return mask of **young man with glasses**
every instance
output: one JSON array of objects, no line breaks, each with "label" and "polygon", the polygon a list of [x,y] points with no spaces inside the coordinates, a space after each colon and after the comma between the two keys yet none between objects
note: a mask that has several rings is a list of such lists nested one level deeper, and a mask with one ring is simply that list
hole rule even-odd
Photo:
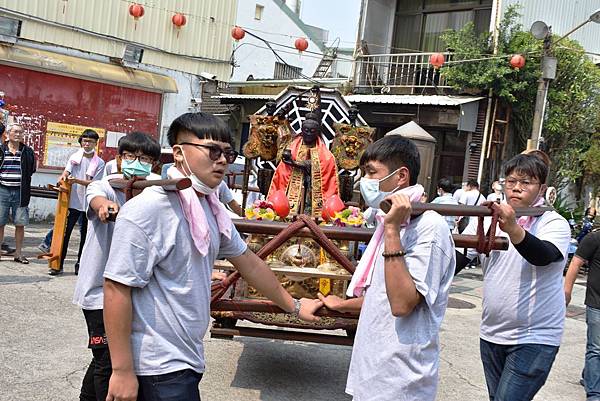
[{"label": "young man with glasses", "polygon": [[[565,304],[562,275],[570,239],[570,228],[568,222],[555,211],[548,211],[537,217],[515,217],[515,207],[538,207],[544,204],[548,166],[541,154],[521,154],[508,161],[505,167],[505,187],[506,203],[491,202],[485,203],[499,214],[496,236],[507,236],[510,241],[508,251],[492,251],[488,258],[481,255],[484,279],[482,320],[480,331],[480,349],[490,401],[530,401],[545,382],[559,348],[563,331],[565,315]],[[469,251],[469,257],[476,257],[475,251]],[[467,229],[464,233],[475,234],[474,230]]]},{"label": "young man with glasses", "polygon": [[[87,232],[87,220],[84,210],[86,188],[91,182],[102,178],[105,163],[95,152],[99,136],[94,130],[86,129],[81,135],[78,140],[81,148],[70,157],[63,172],[58,180],[68,180],[73,184],[70,195],[67,222],[63,243],[60,266],[60,270],[49,269],[49,275],[57,275],[62,274],[71,234],[78,221],[81,223],[80,238],[77,260],[74,266],[74,272],[78,275],[81,255]],[[51,237],[49,232],[46,238]]]},{"label": "young man with glasses", "polygon": [[140,132],[133,132],[128,134],[119,142],[118,153],[122,161],[122,173],[110,175],[91,183],[87,187],[84,209],[89,223],[85,242],[81,256],[81,266],[72,302],[82,308],[88,330],[88,348],[92,351],[93,358],[83,379],[79,401],[102,401],[106,399],[111,371],[110,359],[103,318],[103,274],[112,240],[115,224],[109,218],[111,212],[117,212],[126,200],[125,191],[112,188],[109,180],[117,178],[130,178],[161,179],[158,175],[150,173],[160,154],[160,144],[148,135]]},{"label": "young man with glasses", "polygon": [[107,401],[159,401],[163,400],[198,401],[200,397],[198,386],[205,368],[203,341],[210,319],[210,280],[214,261],[218,258],[228,258],[249,284],[286,311],[308,321],[316,320],[313,314],[323,304],[317,300],[294,300],[284,289],[266,264],[247,248],[215,194],[229,164],[235,160],[236,152],[232,150],[230,130],[223,121],[208,113],[185,113],[172,123],[168,132],[168,140],[173,149],[175,164],[168,172],[170,178],[190,177],[193,187],[180,191],[168,191],[159,187],[148,188],[123,206],[117,218],[114,231],[119,233],[119,241],[113,241],[104,273],[104,318],[113,368]]}]

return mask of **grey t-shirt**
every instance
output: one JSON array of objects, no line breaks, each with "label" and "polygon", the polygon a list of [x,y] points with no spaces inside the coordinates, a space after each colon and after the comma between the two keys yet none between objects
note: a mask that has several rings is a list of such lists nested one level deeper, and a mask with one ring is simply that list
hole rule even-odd
[{"label": "grey t-shirt", "polygon": [[96,310],[103,309],[103,274],[111,244],[115,222],[103,223],[99,220],[95,211],[88,205],[94,197],[101,196],[122,206],[125,202],[125,193],[113,190],[106,177],[101,180],[92,182],[87,188],[85,206],[87,217],[89,221],[87,235],[81,257],[80,268],[73,299],[73,303],[87,310]]},{"label": "grey t-shirt", "polygon": [[418,291],[424,298],[407,317],[393,317],[386,290],[384,259],[382,255],[384,246],[382,241],[377,250],[372,282],[366,291],[360,315],[345,392],[352,395],[355,401],[395,400],[410,401],[434,401],[436,392],[439,360],[439,329],[445,313],[455,266],[455,249],[451,234],[443,217],[434,212],[425,212],[422,216],[414,220],[400,232],[402,244],[408,253],[405,257],[406,265]]},{"label": "grey t-shirt", "polygon": [[201,204],[206,214],[210,236],[209,253],[203,257],[195,247],[177,195],[158,187],[151,187],[125,204],[118,215],[114,231],[118,233],[118,241],[113,241],[104,274],[105,278],[133,287],[131,293],[133,308],[131,341],[134,367],[137,375],[158,375],[185,369],[203,372],[205,368],[202,340],[208,327],[210,316],[210,279],[215,259],[240,256],[248,249],[236,229],[232,228],[231,240],[219,234],[216,221],[206,200],[201,197]]}]

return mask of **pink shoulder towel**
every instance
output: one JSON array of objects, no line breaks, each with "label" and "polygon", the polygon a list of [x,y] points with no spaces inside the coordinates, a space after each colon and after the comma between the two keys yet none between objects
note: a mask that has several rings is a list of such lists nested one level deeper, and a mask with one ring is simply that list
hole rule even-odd
[{"label": "pink shoulder towel", "polygon": [[[370,285],[377,256],[376,252],[383,240],[384,226],[383,222],[384,214],[380,211],[376,217],[378,221],[377,227],[353,275],[350,283],[347,289],[346,295],[352,297],[357,297],[362,296],[366,288]],[[398,190],[396,193],[407,195],[411,202],[418,202],[424,192],[424,188],[419,184]],[[407,226],[410,222],[410,217],[409,219],[403,227]]]},{"label": "pink shoulder towel", "polygon": [[[98,156],[95,151],[94,154],[88,167],[86,171],[86,176],[91,178],[95,177],[101,159]],[[69,163],[72,165],[80,165],[84,156],[84,152],[83,149],[79,149],[79,150],[69,157]]]},{"label": "pink shoulder towel", "polygon": [[[185,218],[189,225],[192,238],[196,248],[202,256],[206,256],[208,252],[210,241],[210,235],[206,215],[195,190],[191,187],[186,189],[177,191],[178,196]],[[232,222],[225,208],[218,199],[216,192],[206,196],[207,201],[213,214],[217,222],[219,232],[229,239],[231,238],[232,228]],[[168,178],[186,178],[175,166],[171,166],[167,171]]]},{"label": "pink shoulder towel", "polygon": [[[538,216],[522,216],[517,219],[517,224],[521,226],[524,230],[528,231],[532,226]],[[545,202],[543,197],[539,197],[534,203],[531,207],[539,207],[543,206]]]}]

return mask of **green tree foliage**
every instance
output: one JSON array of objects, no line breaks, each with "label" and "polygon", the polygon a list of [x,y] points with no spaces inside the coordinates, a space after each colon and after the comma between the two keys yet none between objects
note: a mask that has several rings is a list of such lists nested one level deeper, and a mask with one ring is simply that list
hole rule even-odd
[{"label": "green tree foliage", "polygon": [[[450,51],[454,52],[454,57],[441,71],[450,85],[459,92],[479,91],[486,94],[490,92],[504,104],[512,108],[511,130],[516,136],[517,142],[522,149],[531,132],[538,81],[541,71],[540,63],[543,43],[524,30],[516,21],[520,15],[517,7],[512,6],[507,9],[498,31],[497,52],[494,53],[494,40],[488,32],[477,37],[473,24],[467,24],[462,30],[445,32],[442,37]],[[577,42],[565,38],[551,49],[558,62],[556,80],[551,81],[548,94],[548,101],[542,136],[545,140],[549,154],[554,163],[553,174],[559,178],[559,182],[567,183],[579,180],[584,172],[582,155],[592,146],[594,133],[600,129],[600,69],[591,62]],[[527,60],[525,66],[518,70],[511,67],[509,61],[513,54],[523,54]]]}]

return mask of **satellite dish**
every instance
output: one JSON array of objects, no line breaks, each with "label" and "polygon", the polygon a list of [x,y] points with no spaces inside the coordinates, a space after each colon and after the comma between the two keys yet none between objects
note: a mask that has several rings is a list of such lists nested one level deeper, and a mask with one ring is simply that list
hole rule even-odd
[{"label": "satellite dish", "polygon": [[549,32],[549,26],[548,28],[547,24],[542,21],[537,21],[532,24],[530,31],[533,36],[537,39],[540,40],[545,39]]}]

